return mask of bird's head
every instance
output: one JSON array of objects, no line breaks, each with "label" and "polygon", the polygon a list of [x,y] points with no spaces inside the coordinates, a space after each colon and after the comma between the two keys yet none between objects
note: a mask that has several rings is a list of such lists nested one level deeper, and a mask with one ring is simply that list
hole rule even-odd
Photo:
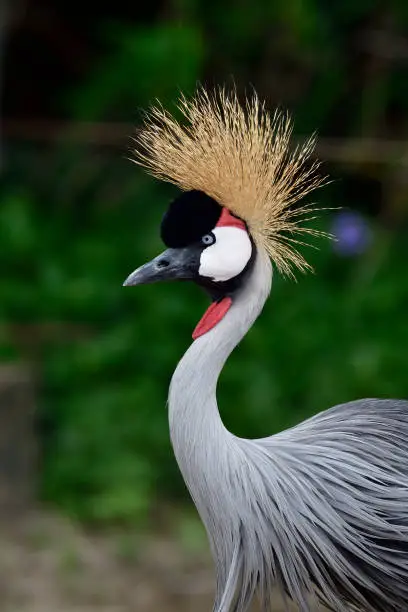
[{"label": "bird's head", "polygon": [[201,191],[193,190],[182,194],[171,203],[163,218],[161,226],[161,238],[168,248],[154,259],[134,271],[126,280],[124,285],[128,286],[151,283],[168,280],[187,280],[194,281],[208,292],[212,300],[210,312],[196,329],[193,336],[197,337],[214,326],[227,311],[232,302],[233,296],[244,281],[246,273],[250,271],[256,255],[256,246],[249,233],[245,222],[231,213],[227,208],[221,206],[212,198]]},{"label": "bird's head", "polygon": [[279,270],[291,276],[293,267],[305,271],[310,267],[295,247],[301,242],[292,236],[297,233],[319,234],[316,230],[299,226],[299,219],[302,213],[311,211],[310,206],[294,207],[297,201],[324,182],[317,173],[318,162],[307,163],[315,141],[311,139],[290,153],[289,143],[292,127],[289,118],[278,113],[271,119],[255,96],[243,107],[239,104],[236,94],[228,95],[222,90],[210,96],[205,90],[200,90],[190,102],[182,97],[179,107],[187,120],[187,125],[181,125],[162,108],[153,108],[136,140],[137,144],[135,162],[144,167],[153,175],[177,185],[183,191],[170,205],[162,220],[161,237],[167,249],[153,260],[137,269],[126,280],[124,285],[128,286],[175,279],[193,281],[205,288],[213,302],[192,336],[198,337],[216,325],[229,309],[237,292],[249,273],[259,250],[265,250]]}]

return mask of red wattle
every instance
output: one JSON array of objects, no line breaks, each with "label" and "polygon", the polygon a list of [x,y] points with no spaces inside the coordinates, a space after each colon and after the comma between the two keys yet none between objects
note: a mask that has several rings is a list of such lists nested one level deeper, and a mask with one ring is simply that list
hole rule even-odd
[{"label": "red wattle", "polygon": [[224,226],[232,227],[236,227],[240,229],[246,230],[246,226],[244,222],[240,219],[232,215],[227,208],[223,207],[220,217],[215,227],[226,227]]},{"label": "red wattle", "polygon": [[220,322],[225,315],[229,309],[232,303],[231,297],[225,297],[218,302],[213,302],[206,311],[194,330],[192,336],[194,340],[206,333],[213,328],[216,324]]}]

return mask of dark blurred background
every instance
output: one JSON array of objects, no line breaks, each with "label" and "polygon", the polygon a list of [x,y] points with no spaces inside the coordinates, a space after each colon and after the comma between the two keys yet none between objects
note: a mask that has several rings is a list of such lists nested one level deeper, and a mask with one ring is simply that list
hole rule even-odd
[{"label": "dark blurred background", "polygon": [[255,437],[274,433],[334,404],[362,397],[408,397],[408,3],[404,0],[375,1],[279,0],[152,0],[148,3],[124,2],[73,3],[66,0],[0,0],[0,180],[0,420],[0,496],[3,530],[0,590],[3,610],[112,611],[196,608],[199,600],[207,610],[212,577],[206,558],[205,540],[173,458],[168,432],[166,398],[171,373],[190,340],[191,332],[207,304],[196,287],[166,285],[124,290],[121,284],[130,271],[159,252],[158,222],[175,189],[150,178],[129,161],[133,137],[143,110],[158,98],[171,111],[180,91],[192,95],[198,82],[209,86],[235,83],[240,96],[254,86],[269,108],[288,108],[295,120],[295,141],[318,132],[317,153],[333,182],[314,196],[320,207],[342,207],[322,214],[316,226],[334,233],[338,241],[315,243],[320,249],[304,251],[317,272],[294,283],[275,277],[272,297],[257,324],[226,365],[218,399],[225,424],[240,436]]}]

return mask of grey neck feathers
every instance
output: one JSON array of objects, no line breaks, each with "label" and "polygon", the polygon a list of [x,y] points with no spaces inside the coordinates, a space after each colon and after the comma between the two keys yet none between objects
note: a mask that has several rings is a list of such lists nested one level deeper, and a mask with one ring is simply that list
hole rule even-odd
[{"label": "grey neck feathers", "polygon": [[221,371],[229,355],[244,336],[259,315],[270,292],[272,276],[272,269],[268,256],[258,251],[253,270],[244,285],[234,297],[232,306],[223,319],[211,330],[193,342],[179,363],[172,378],[169,395],[169,411],[170,433],[175,455],[187,485],[205,524],[210,519],[207,513],[211,511],[209,501],[213,498],[216,488],[223,487],[228,479],[226,471],[230,470],[230,460],[236,450],[235,437],[224,427],[218,409],[216,397],[217,382]]},{"label": "grey neck feathers", "polygon": [[244,285],[234,297],[232,306],[223,319],[211,330],[193,342],[179,363],[172,378],[169,395],[169,409],[170,431],[174,450],[184,476],[185,462],[189,463],[192,455],[201,448],[206,453],[210,453],[212,448],[229,437],[229,432],[224,428],[218,409],[216,398],[216,389],[218,378],[229,355],[245,335],[259,315],[270,292],[272,277],[272,270],[269,258],[263,252],[258,252],[252,271]]}]

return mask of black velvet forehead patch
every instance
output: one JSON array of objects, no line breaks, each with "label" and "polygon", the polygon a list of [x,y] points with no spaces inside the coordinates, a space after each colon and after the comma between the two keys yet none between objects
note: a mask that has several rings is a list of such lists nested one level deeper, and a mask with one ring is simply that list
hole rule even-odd
[{"label": "black velvet forehead patch", "polygon": [[195,190],[181,193],[170,205],[162,220],[161,227],[161,238],[167,247],[176,248],[181,248],[198,241],[204,235],[214,229],[220,217],[223,208],[212,198],[201,191]]}]

